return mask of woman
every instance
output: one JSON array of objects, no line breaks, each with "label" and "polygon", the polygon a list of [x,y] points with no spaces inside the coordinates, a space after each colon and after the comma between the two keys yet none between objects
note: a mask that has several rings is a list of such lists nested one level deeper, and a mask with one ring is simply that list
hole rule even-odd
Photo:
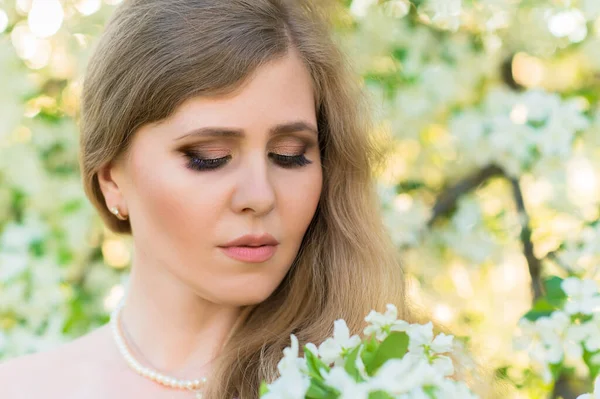
[{"label": "woman", "polygon": [[26,356],[0,366],[4,398],[194,398],[256,398],[260,382],[276,378],[276,366],[293,333],[303,342],[321,343],[331,333],[334,319],[344,318],[353,333],[360,333],[369,309],[384,310],[386,302],[398,305],[400,318],[408,319],[403,276],[397,254],[382,225],[372,174],[380,154],[367,133],[369,126],[361,93],[329,31],[325,14],[305,0],[125,0],[113,14],[89,63],[82,94],[81,125],[81,166],[86,193],[111,231],[133,235],[134,251],[130,282],[124,302],[107,325],[49,352]]}]

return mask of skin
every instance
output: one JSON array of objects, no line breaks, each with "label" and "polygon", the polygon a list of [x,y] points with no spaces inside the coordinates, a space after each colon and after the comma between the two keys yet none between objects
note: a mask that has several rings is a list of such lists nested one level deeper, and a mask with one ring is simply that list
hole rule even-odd
[{"label": "skin", "polygon": [[[167,119],[141,128],[135,133],[129,155],[103,167],[99,172],[99,181],[108,207],[116,206],[132,222],[134,251],[130,281],[122,317],[130,345],[137,359],[169,375],[181,378],[209,377],[212,363],[240,314],[240,307],[261,302],[275,290],[290,268],[317,207],[322,187],[322,179],[312,81],[308,71],[294,51],[263,66],[234,93],[218,97],[198,97],[186,101]],[[131,371],[115,347],[107,325],[51,351],[26,356],[0,364],[0,379],[12,398],[26,398],[42,394],[47,398],[103,397],[190,398],[192,394],[163,388]],[[245,234],[259,234],[268,232],[280,242],[275,255],[264,263],[247,263],[227,257],[218,246]],[[203,171],[189,169],[189,154],[201,158],[230,158],[219,169]],[[207,127],[229,128],[241,131],[240,137],[210,137],[186,133]],[[285,167],[272,155],[303,156],[310,162],[302,166]],[[291,129],[277,136],[270,133],[274,126],[302,121],[309,128]]]}]

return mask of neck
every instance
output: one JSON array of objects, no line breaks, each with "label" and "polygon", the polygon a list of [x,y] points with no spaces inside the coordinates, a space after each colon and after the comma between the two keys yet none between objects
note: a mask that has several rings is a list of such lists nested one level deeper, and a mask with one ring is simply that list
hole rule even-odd
[{"label": "neck", "polygon": [[212,362],[218,355],[222,347],[226,342],[240,314],[240,308],[235,306],[215,304],[200,297],[165,269],[144,263],[142,267],[134,265],[131,272],[128,289],[121,314],[121,321],[125,338],[130,350],[136,359],[147,366],[164,373],[168,373],[174,377],[194,379],[208,375],[212,366]]}]

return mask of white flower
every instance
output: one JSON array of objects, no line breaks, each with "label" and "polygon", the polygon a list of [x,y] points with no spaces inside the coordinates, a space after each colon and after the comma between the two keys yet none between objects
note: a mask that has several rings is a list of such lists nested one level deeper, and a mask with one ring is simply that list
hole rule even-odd
[{"label": "white flower", "polygon": [[448,379],[444,379],[438,383],[437,388],[436,397],[447,399],[477,399],[477,396],[469,390],[468,386],[464,383],[459,381],[455,381]]},{"label": "white flower", "polygon": [[392,304],[386,304],[386,312],[383,314],[377,312],[373,309],[364,320],[370,324],[364,330],[364,334],[368,336],[374,333],[377,339],[381,341],[384,340],[391,331],[405,331],[409,324],[405,321],[397,319],[397,308]]},{"label": "white flower", "polygon": [[25,252],[17,252],[13,253],[9,252],[0,252],[0,265],[3,265],[0,269],[0,282],[4,283],[13,278],[17,276],[26,270],[29,262],[29,255]]},{"label": "white flower", "polygon": [[451,376],[454,372],[454,366],[451,358],[447,356],[439,356],[439,355],[434,358],[432,362],[432,366],[440,375],[445,376]]},{"label": "white flower", "polygon": [[313,355],[318,356],[319,356],[318,348],[317,348],[315,344],[311,343],[307,343],[305,346]]},{"label": "white flower", "polygon": [[409,392],[418,387],[429,384],[434,384],[444,378],[428,363],[427,359],[420,358],[416,356],[406,356],[401,359],[390,359],[379,369],[369,383],[373,391],[382,390],[392,394],[400,394]]},{"label": "white flower", "polygon": [[43,240],[48,231],[48,229],[39,218],[38,216],[31,216],[26,219],[23,224],[18,224],[11,222],[6,225],[0,236],[0,245],[4,250],[22,251],[26,252],[32,242]]},{"label": "white flower", "polygon": [[542,339],[545,350],[545,358],[548,363],[557,364],[563,359],[564,351],[564,346],[563,344],[565,333],[571,322],[569,316],[563,312],[558,311],[553,313],[548,317],[542,317],[536,320],[535,325]]},{"label": "white flower", "polygon": [[427,4],[434,14],[432,18],[432,21],[448,28],[448,29],[455,30],[459,27],[462,2],[461,0],[429,0]]},{"label": "white flower", "polygon": [[582,324],[582,328],[586,329],[586,336],[583,340],[586,349],[591,352],[597,352],[600,348],[600,313],[594,313],[592,320]]},{"label": "white flower", "polygon": [[392,239],[397,246],[413,246],[418,244],[423,232],[426,230],[427,223],[431,216],[431,207],[420,201],[417,201],[407,195],[395,196],[388,204],[384,205],[383,211],[385,225]]},{"label": "white flower", "polygon": [[409,346],[408,351],[415,353],[425,353],[425,345],[431,344],[433,337],[433,325],[431,321],[423,325],[419,324],[412,324],[408,326],[406,332],[410,338],[409,342]]},{"label": "white flower", "polygon": [[454,367],[452,361],[449,357],[440,355],[452,351],[453,336],[442,333],[438,334],[434,339],[433,334],[433,324],[429,322],[423,325],[417,324],[411,324],[406,331],[409,337],[409,352],[406,356],[414,356],[422,358],[430,359],[433,368],[442,376],[451,376],[454,372]]},{"label": "white flower", "polygon": [[581,279],[574,277],[567,277],[561,284],[562,289],[568,297],[568,301],[565,305],[565,311],[569,314],[575,314],[579,313],[586,314],[591,314],[599,309],[600,309],[600,296],[598,292],[598,287],[595,281],[588,279]]},{"label": "white flower", "polygon": [[436,101],[443,102],[447,102],[456,97],[456,93],[461,91],[462,88],[459,82],[453,77],[454,69],[455,68],[443,63],[429,63],[421,72],[422,90],[427,93]]},{"label": "white flower", "polygon": [[516,349],[523,349],[527,351],[534,365],[540,372],[543,380],[548,383],[553,378],[548,364],[556,364],[562,360],[564,352],[560,335],[562,326],[562,317],[556,317],[553,319],[547,317],[543,317],[533,322],[524,318],[520,319],[518,324],[521,332],[520,336],[515,337],[514,344]]},{"label": "white flower", "polygon": [[566,327],[563,337],[563,346],[566,359],[570,361],[576,361],[582,358],[583,354],[583,350],[582,341],[588,336],[589,330],[587,326],[574,324],[572,324]]},{"label": "white flower", "polygon": [[410,338],[409,343],[409,351],[422,353],[427,349],[430,353],[435,354],[444,353],[452,351],[452,346],[454,337],[451,335],[447,335],[443,333],[438,334],[434,340],[433,333],[433,326],[432,322],[429,322],[423,325],[419,324],[412,324],[407,327],[406,332]]},{"label": "white flower", "polygon": [[310,380],[308,376],[296,370],[289,370],[274,382],[268,386],[269,390],[267,394],[263,395],[262,399],[304,399],[310,385]]},{"label": "white flower", "polygon": [[[442,333],[434,337],[432,323],[422,324],[410,324],[397,318],[397,308],[389,303],[384,314],[373,311],[364,319],[371,323],[369,331],[375,334],[381,333],[384,339],[392,331],[406,331],[409,341],[409,351],[401,358],[387,359],[371,377],[367,374],[361,354],[365,347],[357,336],[351,336],[346,323],[342,318],[334,321],[334,332],[332,337],[323,342],[319,348],[309,342],[304,347],[326,363],[335,358],[337,364],[327,370],[323,368],[318,371],[323,378],[324,386],[338,392],[339,399],[368,399],[371,393],[381,391],[397,399],[431,399],[432,392],[435,398],[452,399],[477,399],[465,384],[446,378],[453,373],[453,366],[450,358],[441,354],[449,352],[453,349],[453,336]],[[282,376],[267,387],[267,393],[262,397],[269,399],[304,399],[311,383],[306,360],[298,358],[299,341],[292,333],[290,346],[284,349],[284,356],[277,366]],[[351,350],[358,348],[355,364],[356,369],[362,378],[357,379],[346,370],[345,364]]]},{"label": "white flower", "polygon": [[347,373],[342,367],[333,367],[329,373],[322,371],[321,373],[324,378],[326,384],[338,390],[340,393],[339,399],[368,399],[370,388],[369,383],[358,383],[351,377]]},{"label": "white flower", "polygon": [[432,351],[435,353],[442,353],[451,352],[453,349],[453,343],[454,335],[447,335],[443,333],[439,333],[434,339],[430,346]]},{"label": "white flower", "polygon": [[376,4],[377,0],[353,0],[350,7],[350,13],[356,17],[360,18],[365,17],[370,7]]},{"label": "white flower", "polygon": [[291,341],[291,347],[286,347],[283,351],[283,358],[279,362],[277,366],[278,370],[282,375],[288,372],[293,371],[300,371],[304,372],[307,371],[306,358],[298,358],[299,350],[299,343],[297,337],[293,334],[290,335]]},{"label": "white flower", "polygon": [[366,380],[371,379],[366,370],[366,367],[362,359],[362,354],[364,347],[363,345],[359,350],[357,356],[355,363],[356,366],[359,373],[364,380]]},{"label": "white flower", "polygon": [[283,351],[283,357],[279,362],[277,366],[281,376],[271,384],[268,385],[268,393],[263,396],[263,398],[272,399],[304,399],[307,391],[310,385],[310,377],[306,374],[307,370],[306,360],[303,358],[298,358],[299,348],[299,343],[297,337],[291,333],[291,347],[286,347]]},{"label": "white flower", "polygon": [[329,364],[336,362],[336,365],[343,364],[342,354],[346,351],[348,351],[356,347],[362,342],[358,335],[354,335],[350,338],[350,333],[345,321],[341,319],[334,321],[334,332],[333,337],[326,340],[319,346],[318,353],[324,363]]}]

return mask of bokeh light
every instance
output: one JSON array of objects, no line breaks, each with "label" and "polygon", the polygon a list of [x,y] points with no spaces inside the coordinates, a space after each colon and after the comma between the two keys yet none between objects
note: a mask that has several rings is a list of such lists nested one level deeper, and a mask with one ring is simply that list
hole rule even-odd
[{"label": "bokeh light", "polygon": [[46,38],[55,34],[60,28],[63,22],[64,16],[63,6],[59,0],[33,0],[28,15],[28,21],[29,27],[32,33],[41,38]]},{"label": "bokeh light", "polygon": [[101,5],[101,0],[80,0],[74,5],[81,14],[86,16],[91,15],[98,11],[100,9]]},{"label": "bokeh light", "polygon": [[4,10],[2,9],[0,9],[0,33],[4,32],[8,26],[9,21],[8,16]]}]

